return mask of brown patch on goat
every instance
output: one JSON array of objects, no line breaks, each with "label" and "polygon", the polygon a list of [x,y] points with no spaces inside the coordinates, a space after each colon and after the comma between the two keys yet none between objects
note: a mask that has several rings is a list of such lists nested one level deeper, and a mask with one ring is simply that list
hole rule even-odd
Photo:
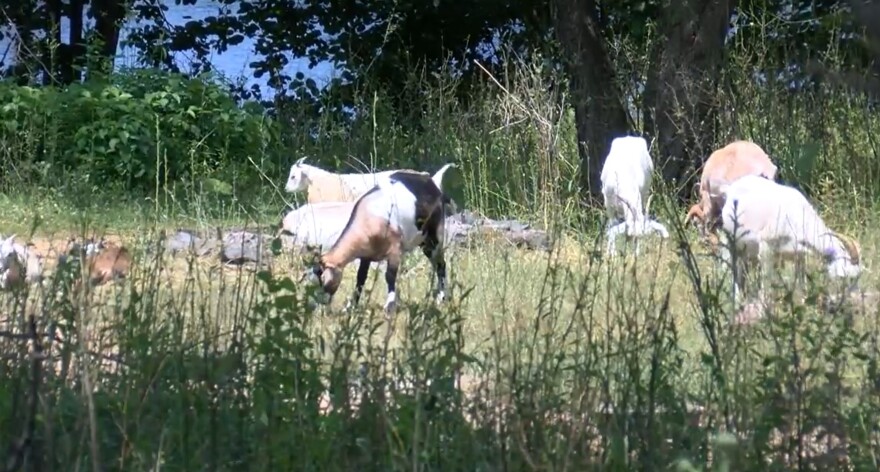
[{"label": "brown patch on goat", "polygon": [[325,291],[331,295],[335,293],[341,282],[343,269],[355,259],[366,258],[376,261],[386,260],[388,266],[396,267],[401,259],[401,234],[392,228],[386,219],[364,212],[359,212],[355,209],[349,226],[334,246],[320,257],[320,266],[323,270],[321,281]]},{"label": "brown patch on goat", "polygon": [[699,188],[700,201],[689,209],[686,218],[686,222],[694,221],[698,223],[703,236],[707,238],[711,246],[714,250],[719,242],[715,233],[720,225],[720,213],[724,202],[722,197],[712,198],[711,181],[718,181],[730,183],[745,175],[758,175],[771,180],[775,180],[777,169],[769,157],[759,145],[750,141],[742,140],[736,140],[713,152],[704,163]]},{"label": "brown patch on goat", "polygon": [[7,289],[12,288],[17,288],[23,286],[25,281],[25,270],[15,252],[13,252],[6,256],[6,264],[7,270],[5,283],[3,288]]},{"label": "brown patch on goat", "polygon": [[117,246],[111,246],[104,249],[96,255],[90,256],[88,261],[89,275],[90,282],[94,285],[99,285],[115,279],[125,278],[130,272],[132,260],[130,252],[125,247]]},{"label": "brown patch on goat", "polygon": [[853,238],[837,232],[832,231],[831,234],[839,239],[846,249],[848,253],[853,264],[859,265],[860,261],[860,247],[857,241]]}]

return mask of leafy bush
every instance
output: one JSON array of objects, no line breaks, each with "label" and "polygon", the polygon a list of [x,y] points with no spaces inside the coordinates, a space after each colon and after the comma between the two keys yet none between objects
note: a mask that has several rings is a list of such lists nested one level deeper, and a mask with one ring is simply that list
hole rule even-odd
[{"label": "leafy bush", "polygon": [[271,149],[277,135],[273,121],[247,108],[239,108],[222,87],[206,78],[189,79],[179,75],[148,71],[138,71],[117,75],[112,81],[75,84],[65,89],[18,86],[9,82],[0,82],[0,144],[4,151],[5,168],[17,170],[17,180],[5,179],[4,184],[39,183],[50,185],[69,184],[72,176],[82,184],[100,188],[114,187],[120,190],[148,189],[187,179],[224,171],[238,164],[248,156],[256,157]]}]

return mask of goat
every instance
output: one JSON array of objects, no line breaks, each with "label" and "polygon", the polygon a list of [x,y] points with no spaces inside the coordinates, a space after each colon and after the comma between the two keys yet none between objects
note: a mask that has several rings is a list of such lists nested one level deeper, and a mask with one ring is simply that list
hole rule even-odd
[{"label": "goat", "polygon": [[[287,192],[294,193],[306,191],[308,195],[308,203],[329,202],[353,202],[373,187],[381,180],[385,180],[399,170],[390,170],[364,174],[357,173],[339,174],[330,172],[306,163],[304,157],[296,161],[291,167],[285,188]],[[432,177],[436,186],[442,190],[442,180],[445,173],[450,167],[458,167],[453,163],[448,163],[435,173]],[[404,170],[410,172],[429,174],[410,170]]]},{"label": "goat", "polygon": [[355,205],[355,202],[322,202],[318,203],[308,203],[287,213],[282,220],[282,233],[287,233],[291,235],[295,244],[307,247],[319,247],[323,251],[328,250],[335,242],[343,231]]},{"label": "goat", "polygon": [[89,283],[93,286],[100,285],[112,280],[117,280],[127,277],[130,272],[132,261],[131,251],[122,246],[108,246],[103,238],[97,241],[90,239],[83,244],[77,244],[72,240],[68,241],[68,255],[58,261],[63,264],[70,255],[78,256],[84,263],[87,273]]},{"label": "goat", "polygon": [[[760,262],[764,268],[770,268],[778,257],[784,260],[801,260],[807,252],[817,253],[825,259],[828,276],[835,278],[854,278],[861,272],[859,246],[855,240],[830,230],[804,195],[799,190],[756,175],[745,175],[730,183],[713,183],[713,188],[725,198],[721,212],[722,226],[725,237],[733,240],[727,244],[739,255],[739,264],[734,264],[734,299],[737,299],[744,286],[746,266]],[[728,263],[732,261],[730,249],[725,247],[722,251],[722,256]],[[760,288],[763,294],[763,281]]]},{"label": "goat", "polygon": [[0,244],[0,288],[7,290],[14,288],[20,288],[25,283],[25,268],[20,259],[17,252],[14,247],[14,241],[15,235],[12,235],[8,238],[4,239]]},{"label": "goat", "polygon": [[418,246],[430,261],[438,280],[437,303],[445,300],[446,278],[446,267],[443,251],[446,206],[450,204],[450,199],[427,173],[395,171],[358,199],[342,233],[330,249],[322,254],[316,264],[312,266],[309,275],[319,280],[328,303],[340,286],[344,268],[355,259],[360,259],[354,294],[346,309],[358,304],[371,262],[386,261],[385,279],[388,291],[384,309],[389,314],[396,310],[396,279],[403,256]]},{"label": "goat", "polygon": [[[21,282],[32,283],[38,283],[43,281],[43,258],[33,248],[32,244],[22,245],[14,242],[16,235],[14,234],[0,242],[0,257],[4,258],[8,264],[11,260],[7,258],[11,254],[15,254],[17,261],[18,268],[13,270],[20,273],[16,276],[22,278],[15,283]],[[4,270],[8,270],[10,266],[7,264],[2,264]]]},{"label": "goat", "polygon": [[713,152],[705,162],[702,171],[699,187],[700,200],[690,208],[685,217],[685,225],[698,222],[701,235],[707,238],[714,248],[718,242],[715,232],[718,226],[718,220],[724,202],[719,192],[714,192],[710,185],[723,185],[734,181],[746,175],[758,175],[770,180],[775,180],[778,168],[760,146],[750,141],[736,140]]},{"label": "goat", "polygon": [[608,219],[606,229],[607,245],[606,250],[610,255],[615,249],[615,239],[620,235],[625,233],[627,237],[639,237],[649,233],[657,233],[664,239],[669,237],[667,229],[661,224],[648,218],[647,213],[653,166],[645,138],[633,136],[625,136],[613,139],[608,155],[605,160],[601,174],[602,191]]}]

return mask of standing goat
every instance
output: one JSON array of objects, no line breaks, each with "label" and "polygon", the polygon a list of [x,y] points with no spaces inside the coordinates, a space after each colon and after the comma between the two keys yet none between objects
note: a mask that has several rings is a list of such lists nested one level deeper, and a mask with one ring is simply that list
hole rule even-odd
[{"label": "standing goat", "polygon": [[751,141],[739,140],[732,142],[713,152],[705,162],[703,168],[699,188],[700,201],[690,208],[685,218],[685,224],[692,222],[698,223],[701,235],[707,238],[713,247],[717,245],[718,241],[715,233],[718,226],[721,209],[724,203],[722,195],[718,192],[713,192],[712,185],[726,185],[746,175],[754,175],[763,177],[770,180],[775,180],[778,169],[761,147]]},{"label": "standing goat", "polygon": [[324,293],[332,298],[341,283],[345,266],[356,259],[360,260],[353,297],[348,306],[358,304],[371,262],[386,261],[385,278],[388,292],[384,308],[387,313],[392,313],[396,307],[396,283],[398,271],[403,255],[418,246],[430,261],[438,279],[437,302],[445,299],[446,269],[442,246],[445,221],[446,206],[450,200],[427,174],[407,171],[397,171],[359,198],[341,235],[332,247],[320,256],[319,262],[311,269],[311,273],[320,280]]},{"label": "standing goat", "polygon": [[601,174],[602,189],[608,220],[606,228],[607,245],[606,250],[610,255],[615,249],[615,239],[622,234],[626,234],[627,238],[640,237],[649,233],[657,233],[664,239],[669,237],[667,229],[661,224],[650,219],[647,213],[653,166],[645,138],[633,136],[616,137],[612,142],[609,153],[605,160]]},{"label": "standing goat", "polygon": [[[832,278],[854,278],[861,272],[859,247],[855,241],[829,229],[814,208],[799,190],[756,175],[746,175],[731,183],[713,183],[713,188],[725,198],[721,213],[724,235],[734,240],[727,244],[736,251],[739,264],[734,264],[734,299],[738,299],[745,282],[746,267],[760,262],[763,269],[771,268],[777,255],[784,260],[802,260],[807,252],[817,253],[825,260],[827,273]],[[733,259],[729,248],[723,247],[722,256],[730,263]],[[763,296],[763,281],[759,289]]]},{"label": "standing goat", "polygon": [[[376,185],[382,180],[387,180],[391,175],[401,170],[392,170],[363,174],[357,173],[339,174],[330,172],[306,163],[304,157],[296,161],[291,168],[285,188],[287,192],[294,193],[306,191],[308,195],[308,203],[327,202],[353,202]],[[442,190],[442,180],[445,173],[450,167],[455,167],[455,164],[450,163],[445,165],[432,176],[436,186]],[[407,172],[422,173],[414,171]]]}]

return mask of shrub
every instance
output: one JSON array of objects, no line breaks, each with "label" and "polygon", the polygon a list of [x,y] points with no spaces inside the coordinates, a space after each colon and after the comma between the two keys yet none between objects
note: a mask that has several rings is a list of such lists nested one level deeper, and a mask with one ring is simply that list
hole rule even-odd
[{"label": "shrub", "polygon": [[246,108],[239,108],[222,86],[205,77],[188,79],[179,75],[150,71],[137,71],[119,74],[109,82],[93,82],[73,85],[65,89],[18,86],[9,82],[0,82],[0,144],[4,151],[5,168],[17,170],[14,174],[4,176],[4,184],[38,183],[51,186],[77,183],[105,188],[109,185],[120,190],[142,190],[222,171],[235,166],[248,156],[257,157],[272,147],[277,134],[273,120]]}]

